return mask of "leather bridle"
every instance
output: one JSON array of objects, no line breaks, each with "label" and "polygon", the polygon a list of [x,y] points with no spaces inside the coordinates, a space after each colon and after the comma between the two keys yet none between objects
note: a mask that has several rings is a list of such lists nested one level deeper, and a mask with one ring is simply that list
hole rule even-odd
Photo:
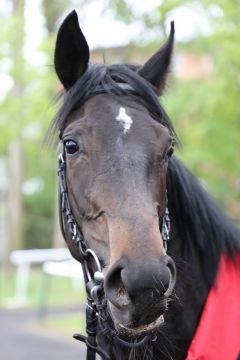
[{"label": "leather bridle", "polygon": [[[61,231],[64,238],[66,241],[66,231],[71,237],[73,242],[75,242],[78,248],[81,261],[84,278],[87,297],[86,312],[86,328],[87,336],[85,336],[78,334],[73,335],[75,339],[79,340],[85,343],[87,347],[87,351],[86,360],[96,360],[96,352],[105,360],[111,359],[105,351],[101,349],[97,342],[98,317],[101,306],[101,301],[104,297],[104,291],[103,287],[104,277],[102,270],[101,264],[95,252],[89,248],[77,223],[73,215],[69,199],[66,178],[66,157],[64,143],[61,141],[61,148],[58,160],[59,197],[59,216]],[[169,240],[170,224],[169,212],[167,206],[161,222],[161,233],[165,249],[167,249],[167,244]],[[127,347],[137,347],[145,343],[148,337],[146,335],[140,342],[129,343],[118,337],[118,342]],[[93,263],[96,270],[93,273]]]}]

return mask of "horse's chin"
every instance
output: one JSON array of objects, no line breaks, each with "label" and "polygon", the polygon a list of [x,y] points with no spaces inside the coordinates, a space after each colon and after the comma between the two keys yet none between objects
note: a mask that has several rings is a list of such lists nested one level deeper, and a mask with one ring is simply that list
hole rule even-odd
[{"label": "horse's chin", "polygon": [[137,323],[132,319],[131,315],[131,311],[127,308],[123,309],[119,309],[114,306],[109,302],[108,305],[109,312],[113,321],[115,329],[120,336],[127,337],[135,338],[140,337],[144,335],[152,334],[158,330],[160,326],[162,326],[164,322],[164,314],[157,315],[154,319],[149,319],[149,323],[144,322],[143,324]]},{"label": "horse's chin", "polygon": [[137,327],[131,327],[121,324],[122,323],[115,324],[115,326],[119,334],[123,336],[132,337],[137,337],[154,333],[164,322],[164,316],[162,315],[160,315],[157,319],[149,324],[141,325]]}]

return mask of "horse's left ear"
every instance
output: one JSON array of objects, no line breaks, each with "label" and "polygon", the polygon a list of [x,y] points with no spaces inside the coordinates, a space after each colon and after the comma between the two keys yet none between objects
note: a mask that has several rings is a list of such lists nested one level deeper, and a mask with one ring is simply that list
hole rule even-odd
[{"label": "horse's left ear", "polygon": [[81,76],[86,70],[89,62],[89,48],[86,40],[79,26],[78,21],[78,17],[76,11],[72,11],[65,19],[62,24],[58,32],[57,37],[55,50],[54,59],[55,70],[61,82],[67,91]]},{"label": "horse's left ear", "polygon": [[172,20],[171,24],[171,28],[169,36],[167,41],[160,49],[160,50],[153,55],[138,71],[138,73],[153,85],[157,90],[160,96],[162,94],[165,86],[168,73],[171,61],[172,54],[173,50],[174,40],[174,23]]}]

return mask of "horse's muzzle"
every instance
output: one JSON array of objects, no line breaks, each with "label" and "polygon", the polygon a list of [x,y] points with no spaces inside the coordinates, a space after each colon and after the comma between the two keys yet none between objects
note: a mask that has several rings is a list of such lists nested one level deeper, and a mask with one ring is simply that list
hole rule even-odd
[{"label": "horse's muzzle", "polygon": [[140,263],[142,264],[130,262],[126,257],[121,259],[111,266],[106,275],[105,286],[105,294],[108,301],[108,306],[110,314],[117,330],[124,335],[133,336],[137,336],[141,334],[151,332],[160,326],[164,321],[164,312],[166,311],[168,299],[174,289],[176,278],[176,269],[173,261],[168,255],[163,255],[159,261]]}]

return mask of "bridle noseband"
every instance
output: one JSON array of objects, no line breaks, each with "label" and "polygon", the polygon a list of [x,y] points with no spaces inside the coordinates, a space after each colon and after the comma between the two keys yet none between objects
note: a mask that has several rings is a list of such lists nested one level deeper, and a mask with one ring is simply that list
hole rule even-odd
[{"label": "bridle noseband", "polygon": [[[99,310],[101,306],[100,302],[104,297],[104,292],[103,288],[104,276],[100,262],[96,254],[92,249],[88,248],[87,244],[79,227],[73,215],[69,199],[66,178],[66,157],[64,144],[61,141],[61,148],[58,160],[59,197],[59,216],[61,232],[66,241],[66,230],[71,237],[73,242],[75,242],[78,248],[81,261],[84,278],[87,297],[86,312],[86,328],[87,336],[85,336],[78,334],[73,335],[74,338],[85,343],[87,347],[87,360],[96,360],[96,352],[105,360],[110,360],[109,355],[97,344],[97,334]],[[168,208],[166,207],[164,215],[161,222],[161,233],[165,249],[167,250],[167,242],[169,241],[170,225],[170,221]],[[148,338],[146,335],[140,342],[129,343],[117,336],[117,341],[126,347],[137,347],[145,343]],[[93,272],[92,267],[93,263],[96,270]]]}]

